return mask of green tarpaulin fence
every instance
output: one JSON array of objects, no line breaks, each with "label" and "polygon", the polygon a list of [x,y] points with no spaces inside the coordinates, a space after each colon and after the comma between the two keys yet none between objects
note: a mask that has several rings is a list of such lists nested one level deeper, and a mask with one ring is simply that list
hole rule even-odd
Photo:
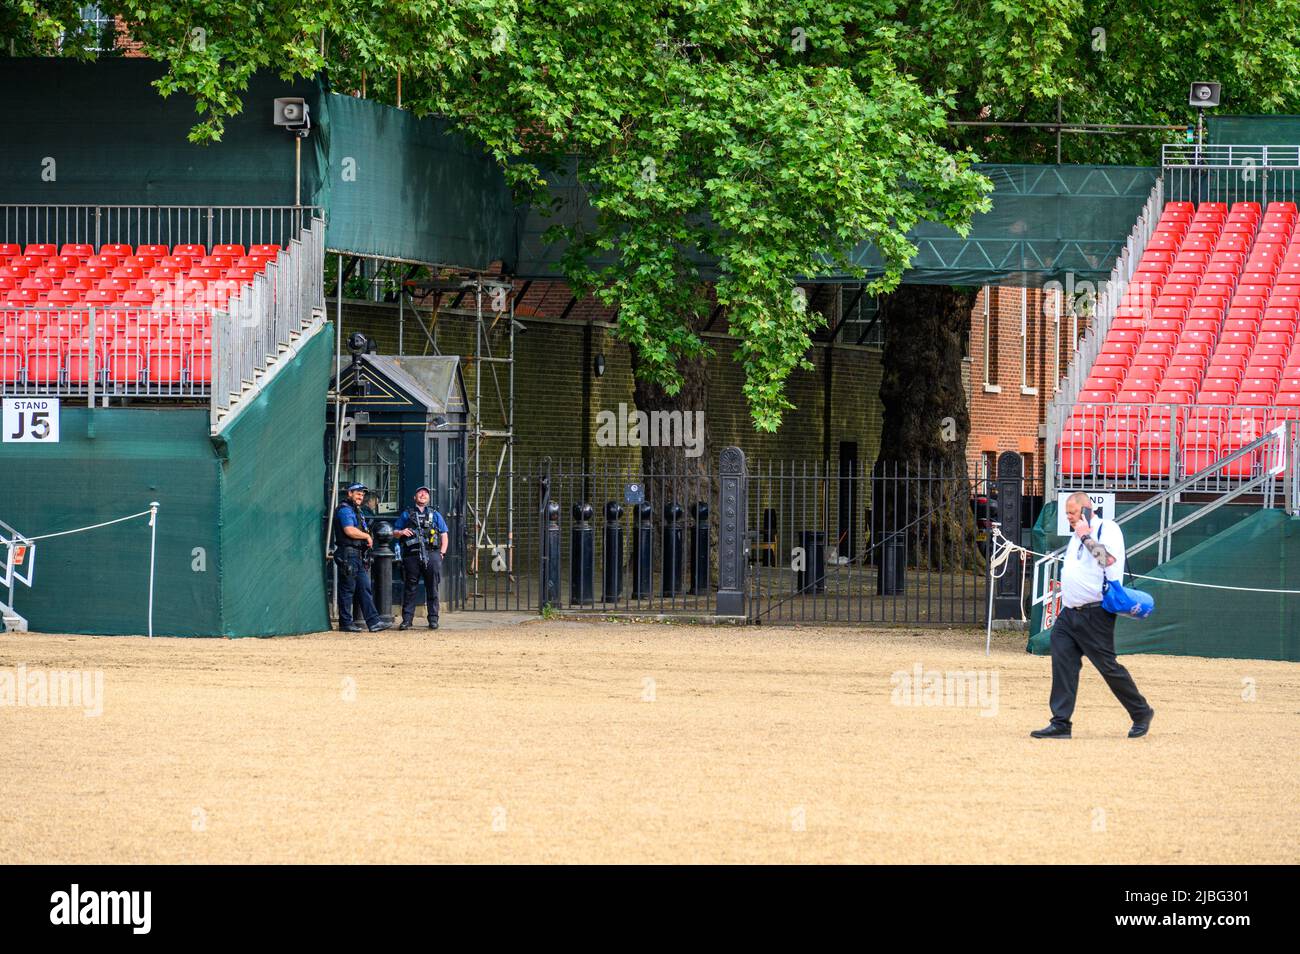
[{"label": "green tarpaulin fence", "polygon": [[328,209],[326,245],[331,249],[384,258],[482,268],[496,261],[514,261],[515,215],[513,200],[500,170],[482,150],[449,131],[444,121],[419,118],[408,112],[349,96],[327,93],[322,96],[321,138],[326,142],[327,176],[321,203]]},{"label": "green tarpaulin fence", "polygon": [[[286,83],[264,73],[252,78],[242,113],[227,120],[223,141],[212,145],[191,144],[186,136],[198,119],[192,99],[178,94],[163,99],[151,83],[164,72],[160,65],[144,59],[124,58],[85,64],[65,59],[19,59],[0,59],[0,147],[0,204],[289,206],[294,204],[295,148],[291,136],[271,123],[273,98],[285,96],[304,96],[314,113],[319,107],[320,86],[311,80]],[[303,204],[316,204],[324,161],[323,141],[309,136],[303,148]]]},{"label": "green tarpaulin fence", "polygon": [[[323,566],[324,412],[333,353],[332,327],[328,324],[291,357],[215,443],[210,436],[208,408],[88,408],[63,400],[58,444],[0,443],[0,519],[28,537],[94,525],[148,509],[152,500],[159,503],[154,592],[154,634],[176,636],[263,636],[318,631],[327,628]],[[14,589],[14,607],[37,631],[103,634],[145,634],[148,628],[150,531],[145,517],[112,526],[38,542],[33,586]]]},{"label": "green tarpaulin fence", "polygon": [[[4,147],[0,152],[0,204],[44,205],[61,204],[289,206],[295,199],[295,139],[271,123],[273,98],[303,96],[312,112],[313,132],[303,141],[301,203],[327,209],[327,247],[344,253],[482,269],[498,261],[521,278],[557,278],[561,248],[542,240],[548,225],[592,214],[572,176],[554,176],[553,195],[564,204],[557,218],[515,208],[500,169],[480,147],[451,132],[443,121],[328,91],[324,78],[286,83],[267,73],[253,77],[241,113],[227,121],[224,141],[206,147],[187,142],[187,135],[198,118],[191,100],[179,94],[163,100],[151,84],[163,70],[149,60],[121,57],[88,64],[55,58],[0,60],[0,85],[21,94],[0,99]],[[1155,167],[981,165],[980,169],[994,181],[993,210],[975,218],[968,239],[933,224],[915,229],[919,252],[906,281],[977,284],[1005,281],[1035,283],[1072,272],[1080,280],[1106,276],[1156,178]],[[880,272],[874,250],[865,244],[857,255],[872,275]],[[826,275],[821,280],[850,280],[849,276]]]},{"label": "green tarpaulin fence", "polygon": [[1300,145],[1300,116],[1284,115],[1242,115],[1238,116],[1206,116],[1206,141],[1211,144],[1222,145]]},{"label": "green tarpaulin fence", "polygon": [[[1157,604],[1154,614],[1146,620],[1118,619],[1115,646],[1119,653],[1152,653],[1300,661],[1300,595],[1267,594],[1164,583],[1162,579],[1244,588],[1300,590],[1300,518],[1293,518],[1279,510],[1262,510],[1257,507],[1226,505],[1176,534],[1172,559],[1153,570],[1154,547],[1130,559],[1129,570],[1161,579],[1136,580],[1131,584],[1152,594]],[[1046,531],[1055,529],[1055,502],[1045,507],[1032,534],[1031,548],[1044,553],[1056,548],[1066,539]],[[1131,545],[1158,529],[1158,515],[1151,511],[1124,525],[1126,542]],[[1040,654],[1050,653],[1050,631],[1041,631],[1041,611],[1035,607],[1028,650]],[[1193,511],[1195,504],[1177,504],[1175,519]]]}]

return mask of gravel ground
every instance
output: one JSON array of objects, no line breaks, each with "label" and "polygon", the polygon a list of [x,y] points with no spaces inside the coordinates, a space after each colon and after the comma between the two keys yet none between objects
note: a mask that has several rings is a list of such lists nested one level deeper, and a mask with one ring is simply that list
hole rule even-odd
[{"label": "gravel ground", "polygon": [[[1157,711],[1150,737],[1127,740],[1128,717],[1086,662],[1072,741],[1034,741],[1026,733],[1048,721],[1049,662],[1023,653],[1024,635],[998,634],[991,659],[983,655],[983,632],[829,628],[741,628],[555,621],[456,614],[441,630],[233,641],[0,635],[0,689],[62,669],[103,676],[102,714],[87,718],[88,696],[77,707],[0,704],[0,862],[768,862],[1295,863],[1300,860],[1300,664],[1158,656],[1121,657]],[[931,706],[933,676],[974,670],[984,695]],[[897,675],[922,676],[915,694]]]}]

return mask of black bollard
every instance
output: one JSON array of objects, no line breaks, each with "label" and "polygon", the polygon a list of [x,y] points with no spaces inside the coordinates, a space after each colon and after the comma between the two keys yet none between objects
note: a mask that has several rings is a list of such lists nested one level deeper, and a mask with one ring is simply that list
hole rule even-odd
[{"label": "black bollard", "polygon": [[545,518],[542,560],[542,606],[556,607],[560,605],[560,542],[561,530],[559,521],[560,507],[556,501],[548,501],[545,508]]},{"label": "black bollard", "polygon": [[571,529],[570,566],[570,605],[590,605],[594,603],[594,529],[591,525],[593,510],[590,504],[584,502],[572,505],[572,514],[575,524]]},{"label": "black bollard", "polygon": [[662,565],[661,569],[662,581],[662,595],[666,597],[676,596],[680,591],[684,552],[684,529],[682,522],[684,512],[680,504],[673,502],[664,505],[664,521],[662,531]]},{"label": "black bollard", "polygon": [[391,623],[395,620],[392,612],[393,604],[393,562],[395,555],[392,545],[394,538],[394,531],[390,522],[381,520],[373,524],[372,533],[375,544],[372,550],[373,561],[371,574],[375,606],[382,622]]},{"label": "black bollard", "polygon": [[635,522],[633,534],[632,599],[644,599],[652,596],[652,512],[650,503],[641,502],[633,506],[632,515]]},{"label": "black bollard", "polygon": [[703,595],[709,591],[709,504],[704,501],[697,501],[691,505],[690,510],[693,521],[691,536],[690,571],[690,587],[689,592],[693,595]]},{"label": "black bollard", "polygon": [[621,598],[623,545],[624,533],[620,522],[623,512],[622,505],[615,501],[607,501],[604,510],[605,520],[603,554],[603,602],[616,602]]},{"label": "black bollard", "polygon": [[818,594],[825,592],[825,533],[821,531],[800,531],[800,542],[804,555],[804,569],[798,571],[796,582],[797,592]]}]

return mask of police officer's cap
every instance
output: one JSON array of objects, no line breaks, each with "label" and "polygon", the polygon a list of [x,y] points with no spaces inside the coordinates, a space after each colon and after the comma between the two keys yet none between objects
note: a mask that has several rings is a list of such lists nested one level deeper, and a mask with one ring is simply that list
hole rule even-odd
[{"label": "police officer's cap", "polygon": [[363,491],[367,490],[366,486],[362,483],[355,482],[348,485],[346,489],[347,494],[358,490]]},{"label": "police officer's cap", "polygon": [[416,496],[422,491],[428,493],[432,496],[430,488],[426,486],[421,486],[416,489],[415,494]]}]

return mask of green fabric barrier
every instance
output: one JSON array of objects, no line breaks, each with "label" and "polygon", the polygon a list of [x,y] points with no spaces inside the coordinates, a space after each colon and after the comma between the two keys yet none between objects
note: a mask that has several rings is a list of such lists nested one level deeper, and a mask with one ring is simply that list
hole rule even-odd
[{"label": "green fabric barrier", "polygon": [[[303,142],[301,202],[327,208],[327,246],[344,253],[477,268],[499,261],[521,278],[558,278],[561,247],[542,240],[548,225],[592,215],[572,175],[553,175],[552,193],[565,205],[556,216],[516,209],[500,168],[480,147],[449,131],[446,122],[329,91],[323,77],[287,83],[268,73],[253,76],[241,113],[227,120],[223,142],[205,146],[188,143],[187,135],[198,118],[191,100],[179,93],[163,100],[151,84],[163,67],[142,58],[109,58],[93,63],[49,59],[0,59],[0,85],[22,93],[0,99],[4,147],[0,152],[0,204],[286,206],[294,203],[294,138],[271,123],[271,101],[278,96],[303,96],[312,110],[312,134]],[[973,285],[1002,282],[1036,284],[1073,273],[1077,281],[1106,277],[1154,183],[1157,170],[1151,167],[980,165],[995,185],[991,212],[977,216],[966,240],[940,225],[922,224],[912,233],[920,248],[905,281]],[[42,241],[123,241],[106,222],[91,236],[56,227]],[[152,242],[210,241],[201,227],[188,223],[151,238]],[[868,244],[856,256],[872,276],[880,274],[879,259]],[[0,232],[31,232],[11,211]],[[850,275],[816,275],[822,281],[854,280]],[[284,242],[284,235],[267,235],[256,240]]]},{"label": "green fabric barrier", "polygon": [[[1184,586],[1143,579],[1130,584],[1154,595],[1157,610],[1147,620],[1118,619],[1116,634],[1117,653],[1157,653],[1232,658],[1286,659],[1300,662],[1297,596],[1270,596]],[[1168,579],[1267,589],[1300,589],[1300,522],[1279,511],[1244,505],[1226,505],[1178,532],[1173,541],[1173,558],[1154,570],[1154,546],[1132,558],[1128,567],[1132,572]],[[1047,503],[1033,531],[1030,547],[1047,553],[1066,541],[1054,533],[1056,504]],[[1124,525],[1126,543],[1133,544],[1158,529],[1158,513],[1153,510]],[[1028,651],[1042,655],[1050,653],[1050,631],[1041,631],[1041,607],[1034,607]],[[1175,520],[1195,510],[1195,504],[1175,505]],[[1121,514],[1136,505],[1119,505]]]},{"label": "green fabric barrier", "polygon": [[[131,205],[290,206],[294,204],[295,150],[293,137],[271,123],[273,98],[304,96],[315,118],[319,108],[320,85],[310,79],[288,83],[268,74],[255,74],[244,97],[244,112],[227,120],[223,141],[210,145],[191,144],[186,137],[198,119],[192,99],[178,93],[163,99],[151,83],[165,72],[161,65],[142,58],[108,58],[89,64],[60,58],[0,59],[0,87],[8,92],[0,101],[3,146],[0,150],[0,204],[47,205],[66,204]],[[302,204],[317,204],[324,164],[324,144],[314,132],[303,144]],[[177,237],[174,241],[203,241],[202,237]]]},{"label": "green fabric barrier", "polygon": [[1205,121],[1207,143],[1220,145],[1300,145],[1300,116],[1288,115],[1255,115],[1221,116],[1208,115]]},{"label": "green fabric barrier", "polygon": [[239,414],[221,435],[224,453],[220,469],[221,525],[222,634],[234,636],[268,636],[325,630],[329,627],[322,569],[324,545],[321,535],[325,473],[324,441],[326,400],[333,359],[333,325],[326,323]]},{"label": "green fabric barrier", "polygon": [[[287,361],[258,397],[240,412],[214,447],[207,409],[85,408],[62,403],[59,444],[0,443],[0,485],[7,490],[0,517],[22,534],[33,536],[87,526],[148,509],[150,501],[159,501],[154,598],[154,634],[162,636],[264,636],[318,631],[328,627],[322,569],[325,401],[333,358],[332,329],[328,324]],[[17,586],[13,604],[34,631],[114,635],[147,633],[150,533],[146,516],[120,524],[38,542],[33,587]]]},{"label": "green fabric barrier", "polygon": [[328,93],[322,97],[322,135],[328,152],[328,178],[324,198],[328,206],[327,246],[330,250],[412,261],[484,268],[498,259],[512,265],[515,254],[515,209],[501,169],[480,148],[448,130],[446,121],[420,118],[411,113],[350,96]]},{"label": "green fabric barrier", "polygon": [[[218,494],[216,458],[208,434],[207,409],[94,409],[70,406],[65,399],[61,412],[59,444],[0,443],[0,485],[5,489],[0,518],[29,537],[86,526],[148,509],[150,501],[158,501],[154,634],[188,636],[210,635],[219,631]],[[147,516],[108,527],[38,542],[33,587],[16,586],[13,605],[36,631],[105,634],[146,634],[147,626],[150,532]]]}]

